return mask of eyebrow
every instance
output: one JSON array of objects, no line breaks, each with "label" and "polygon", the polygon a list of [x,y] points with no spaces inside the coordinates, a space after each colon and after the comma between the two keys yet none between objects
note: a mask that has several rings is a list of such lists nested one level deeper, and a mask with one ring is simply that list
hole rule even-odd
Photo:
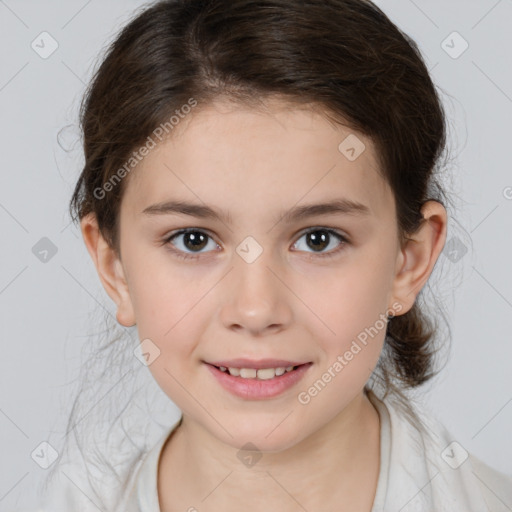
[{"label": "eyebrow", "polygon": [[[283,221],[289,223],[310,217],[331,214],[364,215],[370,215],[371,212],[368,206],[361,203],[346,199],[338,199],[332,201],[316,204],[308,204],[294,207],[290,210],[286,212],[281,212],[281,217],[276,221]],[[143,210],[143,214],[152,215],[181,214],[201,218],[206,218],[227,223],[231,223],[231,216],[228,212],[220,211],[209,206],[183,201],[167,201],[149,206]]]}]

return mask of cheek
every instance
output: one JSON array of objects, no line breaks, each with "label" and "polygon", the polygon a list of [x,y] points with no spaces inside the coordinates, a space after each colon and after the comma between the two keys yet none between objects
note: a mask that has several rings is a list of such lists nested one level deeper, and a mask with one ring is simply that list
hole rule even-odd
[{"label": "cheek", "polygon": [[187,394],[182,395],[183,390],[182,386],[186,387],[198,364],[198,347],[215,312],[214,287],[219,280],[218,275],[213,275],[212,271],[174,263],[159,255],[152,258],[145,258],[139,267],[133,267],[130,284],[139,340],[151,340],[157,347],[158,357],[149,365],[149,369],[160,387],[180,406],[186,408]]},{"label": "cheek", "polygon": [[350,267],[350,272],[342,271],[331,273],[329,279],[316,281],[322,288],[322,292],[309,290],[308,295],[311,299],[309,304],[322,320],[314,319],[308,322],[309,326],[315,325],[312,333],[323,355],[313,378],[301,387],[297,400],[312,417],[324,418],[326,409],[331,409],[330,414],[345,407],[361,390],[367,382],[375,368],[383,347],[387,326],[386,315],[389,280],[382,276],[382,269],[377,265],[372,266],[362,260]]},{"label": "cheek", "polygon": [[152,265],[148,263],[132,280],[132,293],[139,340],[150,339],[156,348],[158,355],[151,363],[148,368],[156,382],[166,395],[172,398],[173,402],[184,412],[190,414],[194,412],[187,389],[192,389],[191,379],[194,374],[192,367],[196,362],[195,350],[205,328],[207,300],[201,300],[208,288],[202,283],[192,281],[179,272],[179,267]]},{"label": "cheek", "polygon": [[204,328],[206,314],[204,310],[206,302],[200,300],[203,293],[199,295],[199,288],[195,293],[176,290],[176,282],[173,283],[173,290],[169,290],[161,281],[149,290],[145,290],[138,295],[135,310],[139,339],[151,338],[157,344],[166,360],[175,361],[189,357],[195,346],[196,340],[200,339],[200,334]]},{"label": "cheek", "polygon": [[166,252],[164,248],[153,249],[148,251],[138,251],[132,247],[132,252],[128,263],[130,279],[130,294],[135,314],[140,336],[158,339],[165,344],[172,341],[178,332],[191,324],[191,316],[196,319],[198,315],[194,315],[194,308],[205,291],[204,279],[198,278],[196,270],[194,275],[189,269],[188,273],[185,265],[178,264]]},{"label": "cheek", "polygon": [[307,298],[307,304],[309,308],[316,316],[316,333],[321,335],[328,351],[343,348],[362,333],[374,326],[382,329],[382,320],[385,316],[388,308],[388,300],[391,284],[390,263],[383,260],[372,259],[369,255],[360,257],[348,264],[326,270],[307,280],[307,285],[301,284],[301,294]]}]

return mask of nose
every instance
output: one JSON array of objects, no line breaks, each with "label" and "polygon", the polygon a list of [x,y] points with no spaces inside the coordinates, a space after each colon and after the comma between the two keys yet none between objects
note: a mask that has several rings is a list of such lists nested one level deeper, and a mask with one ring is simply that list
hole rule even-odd
[{"label": "nose", "polygon": [[275,333],[287,328],[292,321],[292,311],[290,305],[290,300],[293,295],[285,284],[286,280],[283,271],[274,265],[272,266],[264,251],[256,261],[248,263],[241,258],[235,261],[233,270],[229,274],[224,293],[225,300],[221,304],[220,318],[226,328],[233,331],[245,332],[253,336],[263,336],[270,333]]}]

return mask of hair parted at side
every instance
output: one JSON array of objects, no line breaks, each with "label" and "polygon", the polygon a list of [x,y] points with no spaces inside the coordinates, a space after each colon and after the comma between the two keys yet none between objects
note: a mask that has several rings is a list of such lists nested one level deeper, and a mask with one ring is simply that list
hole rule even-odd
[{"label": "hair parted at side", "polygon": [[[83,99],[80,116],[85,162],[70,203],[71,215],[74,221],[94,212],[104,238],[119,252],[119,212],[124,190],[131,177],[127,174],[118,186],[104,187],[155,130],[192,98],[198,103],[193,113],[219,98],[227,98],[242,105],[253,105],[275,96],[297,104],[312,105],[332,119],[370,137],[376,148],[381,172],[393,191],[396,204],[398,227],[402,242],[418,229],[423,219],[420,209],[428,199],[447,204],[437,176],[446,142],[446,121],[441,101],[416,43],[399,29],[375,4],[368,0],[163,0],[146,7],[125,26],[110,46]],[[400,392],[419,386],[435,375],[433,361],[436,332],[435,324],[417,302],[409,312],[391,319],[387,328],[385,347],[375,372],[386,391]]]}]

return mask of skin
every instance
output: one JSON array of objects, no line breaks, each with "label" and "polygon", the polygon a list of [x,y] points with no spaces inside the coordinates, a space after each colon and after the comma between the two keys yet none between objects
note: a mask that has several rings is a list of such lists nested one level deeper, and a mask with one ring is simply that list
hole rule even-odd
[{"label": "skin", "polygon": [[[316,111],[268,100],[268,111],[219,102],[188,115],[168,138],[148,154],[130,176],[120,210],[120,256],[103,240],[93,214],[82,219],[82,235],[105,289],[117,306],[117,319],[123,326],[137,325],[140,341],[149,338],[161,352],[148,368],[168,397],[183,411],[183,423],[164,445],[159,464],[158,487],[161,510],[239,511],[242,503],[244,510],[340,510],[340,503],[348,510],[370,511],[376,491],[380,464],[380,418],[363,389],[381,354],[386,329],[382,329],[307,405],[299,402],[297,397],[319,379],[365,328],[372,326],[391,308],[396,316],[408,312],[431,273],[446,239],[446,211],[441,204],[429,200],[422,209],[425,221],[402,247],[399,242],[393,192],[379,173],[375,149],[370,139],[347,128],[330,122]],[[272,357],[313,363],[305,377],[291,389],[269,400],[246,400],[224,391],[203,362],[237,357],[259,358]],[[303,204],[318,203],[342,197],[368,205],[370,214],[325,214],[288,223],[275,221],[281,212]],[[229,211],[231,222],[177,215],[143,215],[146,207],[171,199],[189,201]],[[349,241],[342,245],[332,234],[324,248],[317,249],[303,232],[312,227],[337,230]],[[355,134],[367,147],[357,159],[351,162],[337,147],[350,134]],[[235,250],[248,235],[254,238],[264,250],[254,262],[248,264]],[[182,234],[166,244],[164,240],[183,228],[195,228],[211,236],[198,250]],[[242,464],[236,453],[249,441],[256,446],[262,457],[251,467]],[[170,248],[198,257],[183,261]]]}]

